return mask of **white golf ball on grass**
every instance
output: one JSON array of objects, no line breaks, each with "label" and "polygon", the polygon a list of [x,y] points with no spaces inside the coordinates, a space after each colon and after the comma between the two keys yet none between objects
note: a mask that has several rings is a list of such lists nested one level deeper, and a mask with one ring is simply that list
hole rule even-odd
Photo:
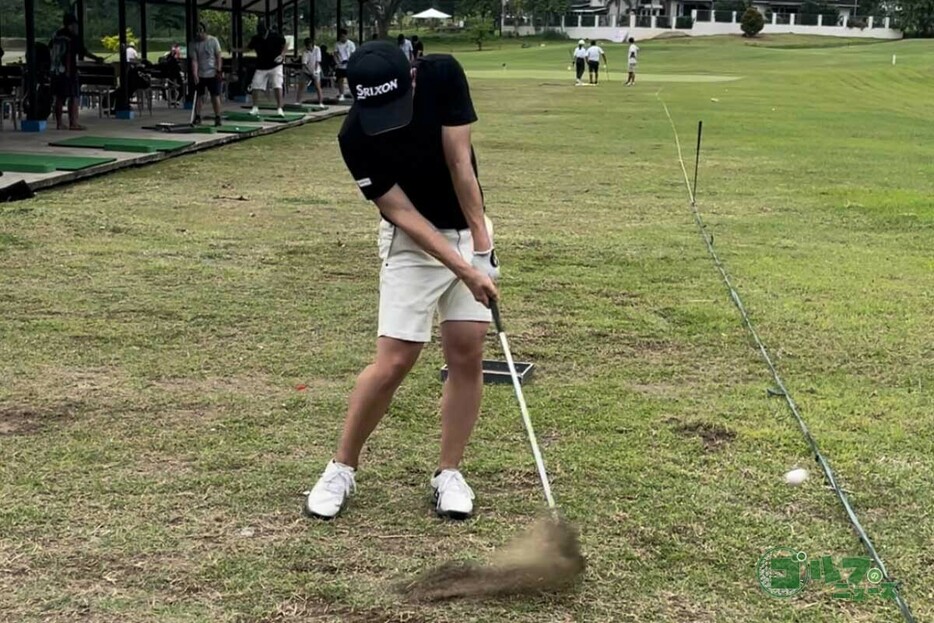
[{"label": "white golf ball on grass", "polygon": [[809,475],[808,470],[801,468],[797,468],[787,472],[784,477],[786,484],[793,486],[797,486],[806,481]]}]

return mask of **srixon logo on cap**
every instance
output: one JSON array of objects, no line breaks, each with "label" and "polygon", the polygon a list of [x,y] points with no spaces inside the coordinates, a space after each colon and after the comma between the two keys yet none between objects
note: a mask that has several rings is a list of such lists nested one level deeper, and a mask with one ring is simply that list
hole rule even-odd
[{"label": "srixon logo on cap", "polygon": [[368,87],[358,84],[356,87],[356,100],[363,100],[372,97],[390,93],[398,88],[399,83],[398,79],[393,79],[380,85]]}]

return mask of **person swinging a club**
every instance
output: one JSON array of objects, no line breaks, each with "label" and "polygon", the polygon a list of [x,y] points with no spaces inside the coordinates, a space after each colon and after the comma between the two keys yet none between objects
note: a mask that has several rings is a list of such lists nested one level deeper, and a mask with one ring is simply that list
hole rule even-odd
[{"label": "person swinging a club", "polygon": [[369,41],[350,57],[346,71],[354,102],[338,136],[344,162],[366,199],[374,202],[381,215],[378,242],[381,271],[376,354],[374,362],[360,374],[352,391],[337,451],[306,498],[304,512],[315,518],[331,519],[341,512],[355,488],[355,476],[362,446],[383,417],[398,387],[416,362],[425,343],[430,342],[434,312],[440,316],[441,347],[450,373],[442,394],[440,459],[430,483],[434,493],[435,511],[441,518],[464,519],[472,515],[474,494],[458,468],[478,417],[482,394],[482,351],[491,318],[489,305],[498,295],[495,283],[500,271],[494,254],[491,222],[486,218],[469,126],[477,120],[463,67],[450,55],[427,55],[413,66],[398,47],[386,41]]}]

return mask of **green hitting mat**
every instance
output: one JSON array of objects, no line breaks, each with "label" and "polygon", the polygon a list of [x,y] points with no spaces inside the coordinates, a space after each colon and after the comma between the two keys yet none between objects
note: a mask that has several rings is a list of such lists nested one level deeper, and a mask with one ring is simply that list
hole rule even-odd
[{"label": "green hitting mat", "polygon": [[221,133],[237,133],[235,134],[247,133],[262,129],[262,126],[235,124],[234,125],[226,124],[216,128],[217,131]]},{"label": "green hitting mat", "polygon": [[286,113],[282,116],[273,114],[271,115],[262,114],[257,116],[253,115],[248,112],[229,112],[225,114],[225,119],[232,121],[250,121],[255,122],[259,121],[277,123],[285,123],[297,121],[303,119],[305,115],[301,113]]},{"label": "green hitting mat", "polygon": [[0,171],[27,173],[50,173],[56,170],[67,171],[75,171],[112,162],[116,160],[115,158],[102,158],[71,156],[62,156],[42,154],[0,153]]},{"label": "green hitting mat", "polygon": [[[320,106],[316,104],[303,103],[299,104],[293,103],[283,105],[283,110],[291,112],[314,112],[328,109],[328,106]],[[262,111],[271,110],[276,110],[276,106],[272,104],[261,104],[257,107]],[[246,105],[241,108],[249,110],[253,107],[249,105]]]},{"label": "green hitting mat", "polygon": [[103,149],[109,151],[122,151],[136,153],[153,153],[157,151],[173,151],[193,145],[193,141],[184,141],[157,139],[143,139],[112,137],[88,136],[80,136],[49,143],[54,146]]}]

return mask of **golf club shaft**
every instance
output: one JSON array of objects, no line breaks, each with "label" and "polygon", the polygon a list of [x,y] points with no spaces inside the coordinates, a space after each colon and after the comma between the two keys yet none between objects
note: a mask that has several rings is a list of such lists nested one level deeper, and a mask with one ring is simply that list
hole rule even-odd
[{"label": "golf club shaft", "polygon": [[189,125],[193,126],[196,114],[199,97],[196,89],[192,102],[192,108],[190,116]]},{"label": "golf club shaft", "polygon": [[551,509],[556,509],[556,504],[552,494],[550,483],[532,424],[514,362],[503,327],[499,311],[498,304],[495,300],[491,300],[490,307],[502,349],[506,358],[515,394],[520,407],[522,417],[530,442],[548,506]]}]

